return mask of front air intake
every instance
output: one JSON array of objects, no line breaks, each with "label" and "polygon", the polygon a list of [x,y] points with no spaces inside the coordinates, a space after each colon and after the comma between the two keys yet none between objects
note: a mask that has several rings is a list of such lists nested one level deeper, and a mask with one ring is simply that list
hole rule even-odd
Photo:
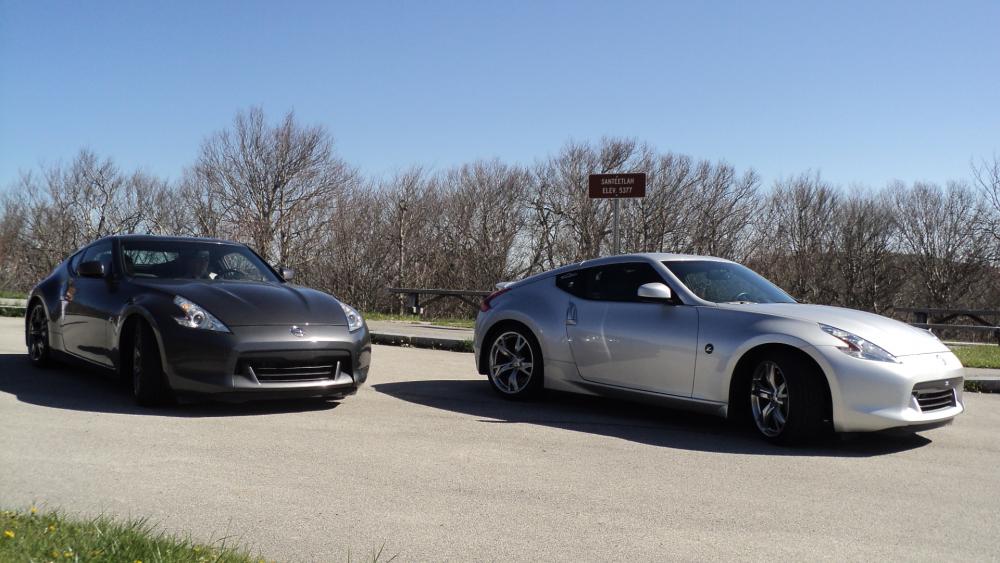
[{"label": "front air intake", "polygon": [[[950,380],[945,381],[931,382],[919,384],[914,387],[912,394],[922,412],[934,412],[950,408],[957,405],[957,400],[955,386],[954,382]],[[961,385],[961,380],[959,380],[959,385]]]}]

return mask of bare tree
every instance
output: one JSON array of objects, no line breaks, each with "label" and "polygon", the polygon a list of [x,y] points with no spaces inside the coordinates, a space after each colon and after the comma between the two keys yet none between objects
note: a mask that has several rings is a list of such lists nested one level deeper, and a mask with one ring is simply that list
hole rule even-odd
[{"label": "bare tree", "polygon": [[923,305],[944,307],[970,301],[970,291],[983,279],[988,250],[987,239],[975,224],[982,210],[982,204],[967,184],[951,182],[943,190],[939,185],[917,182],[909,190],[900,182],[889,187],[894,196],[894,214],[898,228],[899,248],[913,277],[909,281],[913,302]]},{"label": "bare tree", "polygon": [[278,264],[307,258],[312,238],[336,219],[330,204],[337,193],[357,182],[357,173],[344,162],[333,155],[331,137],[322,126],[301,126],[289,112],[278,125],[268,125],[261,108],[254,108],[238,113],[230,129],[215,133],[204,142],[193,170],[191,198],[220,219],[217,226],[205,222],[227,236],[248,240],[263,257]]}]

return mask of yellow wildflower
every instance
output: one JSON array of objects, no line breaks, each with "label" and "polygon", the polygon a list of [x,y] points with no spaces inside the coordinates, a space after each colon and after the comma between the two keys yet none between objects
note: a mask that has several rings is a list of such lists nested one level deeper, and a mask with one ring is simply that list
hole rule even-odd
[{"label": "yellow wildflower", "polygon": [[3,535],[7,538],[14,538],[15,536],[15,532],[11,530],[5,530]]},{"label": "yellow wildflower", "polygon": [[30,509],[30,513],[34,516],[37,512],[37,508],[34,506],[33,505]]}]

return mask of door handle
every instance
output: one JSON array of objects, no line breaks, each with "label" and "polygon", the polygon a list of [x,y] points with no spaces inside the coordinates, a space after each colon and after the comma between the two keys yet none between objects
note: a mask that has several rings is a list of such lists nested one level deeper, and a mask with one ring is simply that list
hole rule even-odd
[{"label": "door handle", "polygon": [[574,303],[570,303],[567,310],[566,319],[566,325],[577,325],[577,309]]}]

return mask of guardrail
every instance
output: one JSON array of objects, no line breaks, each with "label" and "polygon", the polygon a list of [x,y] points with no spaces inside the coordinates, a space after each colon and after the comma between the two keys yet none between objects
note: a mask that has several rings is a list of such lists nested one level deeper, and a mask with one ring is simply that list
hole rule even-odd
[{"label": "guardrail", "polygon": [[21,299],[0,298],[0,309],[26,309],[27,304],[27,300]]},{"label": "guardrail", "polygon": [[[912,314],[915,322],[908,323],[913,326],[933,331],[956,330],[988,334],[992,335],[1000,345],[1000,327],[998,323],[987,321],[986,317],[1000,318],[1000,310],[972,309],[957,309],[922,307],[896,308],[895,311]],[[973,324],[952,324],[948,322],[963,317],[971,320]]]},{"label": "guardrail", "polygon": [[[475,308],[479,307],[481,299],[489,295],[489,291],[465,290],[435,289],[409,288],[386,287],[387,291],[396,294],[402,294],[407,296],[407,306],[412,314],[419,315],[423,313],[423,306],[428,305],[440,299],[448,297],[457,299]],[[431,296],[422,301],[421,296]]]}]

